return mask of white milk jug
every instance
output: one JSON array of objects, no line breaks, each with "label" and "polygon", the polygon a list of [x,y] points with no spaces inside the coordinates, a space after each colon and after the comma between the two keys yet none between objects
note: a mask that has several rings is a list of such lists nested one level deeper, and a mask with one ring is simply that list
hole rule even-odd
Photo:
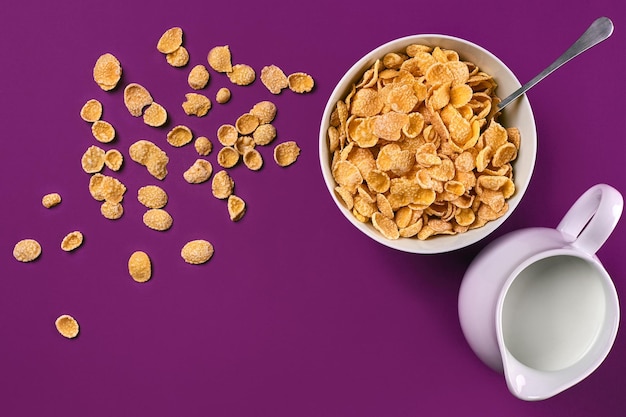
[{"label": "white milk jug", "polygon": [[470,346],[483,362],[495,370],[503,372],[510,391],[521,400],[539,400],[551,397],[581,381],[597,368],[610,351],[616,336],[619,320],[619,306],[616,290],[610,277],[595,254],[614,230],[623,209],[623,198],[617,190],[605,184],[599,184],[589,189],[576,201],[556,228],[529,228],[513,232],[499,238],[487,246],[470,265],[463,279],[459,295],[459,317],[463,332]]}]

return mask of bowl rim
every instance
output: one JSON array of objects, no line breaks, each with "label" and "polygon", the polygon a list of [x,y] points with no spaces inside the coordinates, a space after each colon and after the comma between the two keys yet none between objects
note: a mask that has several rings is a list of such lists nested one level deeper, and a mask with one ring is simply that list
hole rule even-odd
[{"label": "bowl rim", "polygon": [[[537,149],[537,133],[534,115],[527,95],[523,95],[507,107],[508,114],[519,109],[526,110],[531,137],[523,137],[524,150],[528,159],[528,174],[521,182],[515,177],[516,194],[508,200],[509,209],[503,216],[480,227],[461,234],[446,236],[439,236],[423,241],[413,238],[400,238],[396,240],[387,239],[369,223],[362,223],[340,202],[334,190],[336,184],[330,170],[330,155],[327,144],[327,132],[329,125],[330,116],[337,102],[345,93],[350,84],[360,77],[364,71],[387,52],[398,51],[413,43],[422,43],[449,49],[455,49],[450,44],[463,45],[481,55],[483,59],[471,60],[481,69],[483,61],[492,62],[510,78],[514,88],[511,92],[521,85],[514,72],[495,55],[483,47],[465,39],[449,35],[429,33],[410,35],[391,40],[376,47],[361,57],[348,69],[336,84],[325,105],[320,125],[318,154],[320,166],[326,187],[338,209],[349,222],[367,236],[385,246],[408,253],[433,254],[454,251],[475,244],[488,236],[501,226],[511,215],[519,205],[530,183],[535,166]],[[436,240],[445,240],[445,244],[431,244]],[[412,244],[401,244],[409,239]],[[489,73],[497,79],[496,75]]]}]

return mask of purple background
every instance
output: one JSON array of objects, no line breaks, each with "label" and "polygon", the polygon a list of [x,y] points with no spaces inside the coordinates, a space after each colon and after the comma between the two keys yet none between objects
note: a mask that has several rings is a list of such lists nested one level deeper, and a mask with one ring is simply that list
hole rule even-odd
[{"label": "purple background", "polygon": [[[0,118],[2,123],[0,261],[0,416],[362,416],[612,416],[625,414],[626,334],[622,329],[609,356],[596,372],[573,388],[549,400],[531,404],[512,397],[502,376],[485,367],[467,346],[457,321],[457,294],[464,270],[484,245],[505,232],[531,226],[554,227],[574,200],[594,183],[607,182],[626,194],[626,6],[623,0],[561,1],[472,2],[449,0],[441,13],[433,14],[436,2],[373,2],[324,0],[309,3],[248,1],[57,2],[4,2],[1,19]],[[317,154],[318,126],[327,97],[344,72],[368,50],[397,37],[420,33],[440,33],[463,37],[481,45],[500,57],[525,82],[563,52],[597,16],[613,18],[616,28],[613,37],[563,67],[529,93],[537,124],[539,145],[536,171],[523,203],[498,232],[485,241],[454,253],[426,257],[394,251],[364,237],[336,209],[322,181]],[[297,140],[303,151],[296,164],[284,169],[273,164],[271,147],[261,148],[266,166],[254,174],[241,165],[231,170],[238,194],[248,202],[248,214],[238,224],[229,221],[225,203],[212,197],[209,184],[188,185],[181,174],[198,157],[191,145],[175,150],[164,141],[167,128],[153,129],[129,114],[122,103],[122,87],[106,94],[92,80],[93,63],[105,51],[118,56],[124,68],[123,84],[140,82],[169,110],[171,127],[182,122],[220,147],[214,135],[219,124],[232,122],[259,100],[271,99],[278,105],[278,141]],[[170,154],[169,176],[161,184],[171,196],[167,208],[176,220],[166,234],[148,230],[140,220],[144,210],[135,197],[139,186],[159,183],[128,158],[118,177],[128,186],[122,220],[105,220],[87,190],[89,176],[80,170],[80,156],[95,140],[78,114],[85,100],[97,98],[104,104],[104,119],[114,124],[119,136],[110,146],[127,153],[135,139],[152,139]],[[233,87],[224,75],[213,72],[206,93],[212,98],[219,87],[232,86],[232,102],[215,105],[206,118],[188,118],[179,107],[189,89],[185,80],[191,66],[204,62],[209,48],[227,43],[231,47],[234,63],[247,63],[259,71],[264,65],[277,64],[287,73],[303,70],[313,75],[318,85],[312,94],[272,96],[258,80],[249,87]],[[625,220],[598,254],[613,277],[621,298],[626,300]],[[161,34],[171,26],[182,26],[191,59],[187,68],[173,69],[155,47]],[[186,265],[178,254],[185,241],[205,237],[215,245],[215,256],[207,265]],[[147,250],[154,262],[153,280],[137,284],[127,275],[127,257],[135,250]],[[44,253],[36,263],[22,264],[12,259],[13,244],[27,236],[40,240]],[[79,338],[67,341],[55,331],[54,319],[64,313],[75,315],[82,327]],[[87,236],[83,247],[71,254],[58,248],[64,234],[79,229]],[[63,196],[63,204],[48,211],[39,204],[43,194],[55,191]],[[217,167],[215,151],[207,158]]]}]

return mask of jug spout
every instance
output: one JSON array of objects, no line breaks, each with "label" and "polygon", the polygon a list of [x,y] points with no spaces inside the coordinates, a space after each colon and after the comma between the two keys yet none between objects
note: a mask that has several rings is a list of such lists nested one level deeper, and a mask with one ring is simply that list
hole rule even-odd
[{"label": "jug spout", "polygon": [[572,375],[572,369],[567,369],[556,371],[545,371],[532,368],[520,362],[506,350],[502,350],[502,358],[503,362],[505,379],[510,392],[518,398],[527,401],[537,401],[549,398],[563,391],[577,383],[580,379],[580,375]]}]

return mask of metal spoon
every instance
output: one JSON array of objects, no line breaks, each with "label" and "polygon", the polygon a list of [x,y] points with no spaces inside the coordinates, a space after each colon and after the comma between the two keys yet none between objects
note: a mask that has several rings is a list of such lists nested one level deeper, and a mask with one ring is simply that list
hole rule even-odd
[{"label": "metal spoon", "polygon": [[606,17],[600,17],[594,21],[575,43],[568,49],[548,67],[531,80],[502,100],[498,105],[498,109],[503,110],[509,104],[561,66],[573,58],[611,36],[614,28],[612,21]]}]

